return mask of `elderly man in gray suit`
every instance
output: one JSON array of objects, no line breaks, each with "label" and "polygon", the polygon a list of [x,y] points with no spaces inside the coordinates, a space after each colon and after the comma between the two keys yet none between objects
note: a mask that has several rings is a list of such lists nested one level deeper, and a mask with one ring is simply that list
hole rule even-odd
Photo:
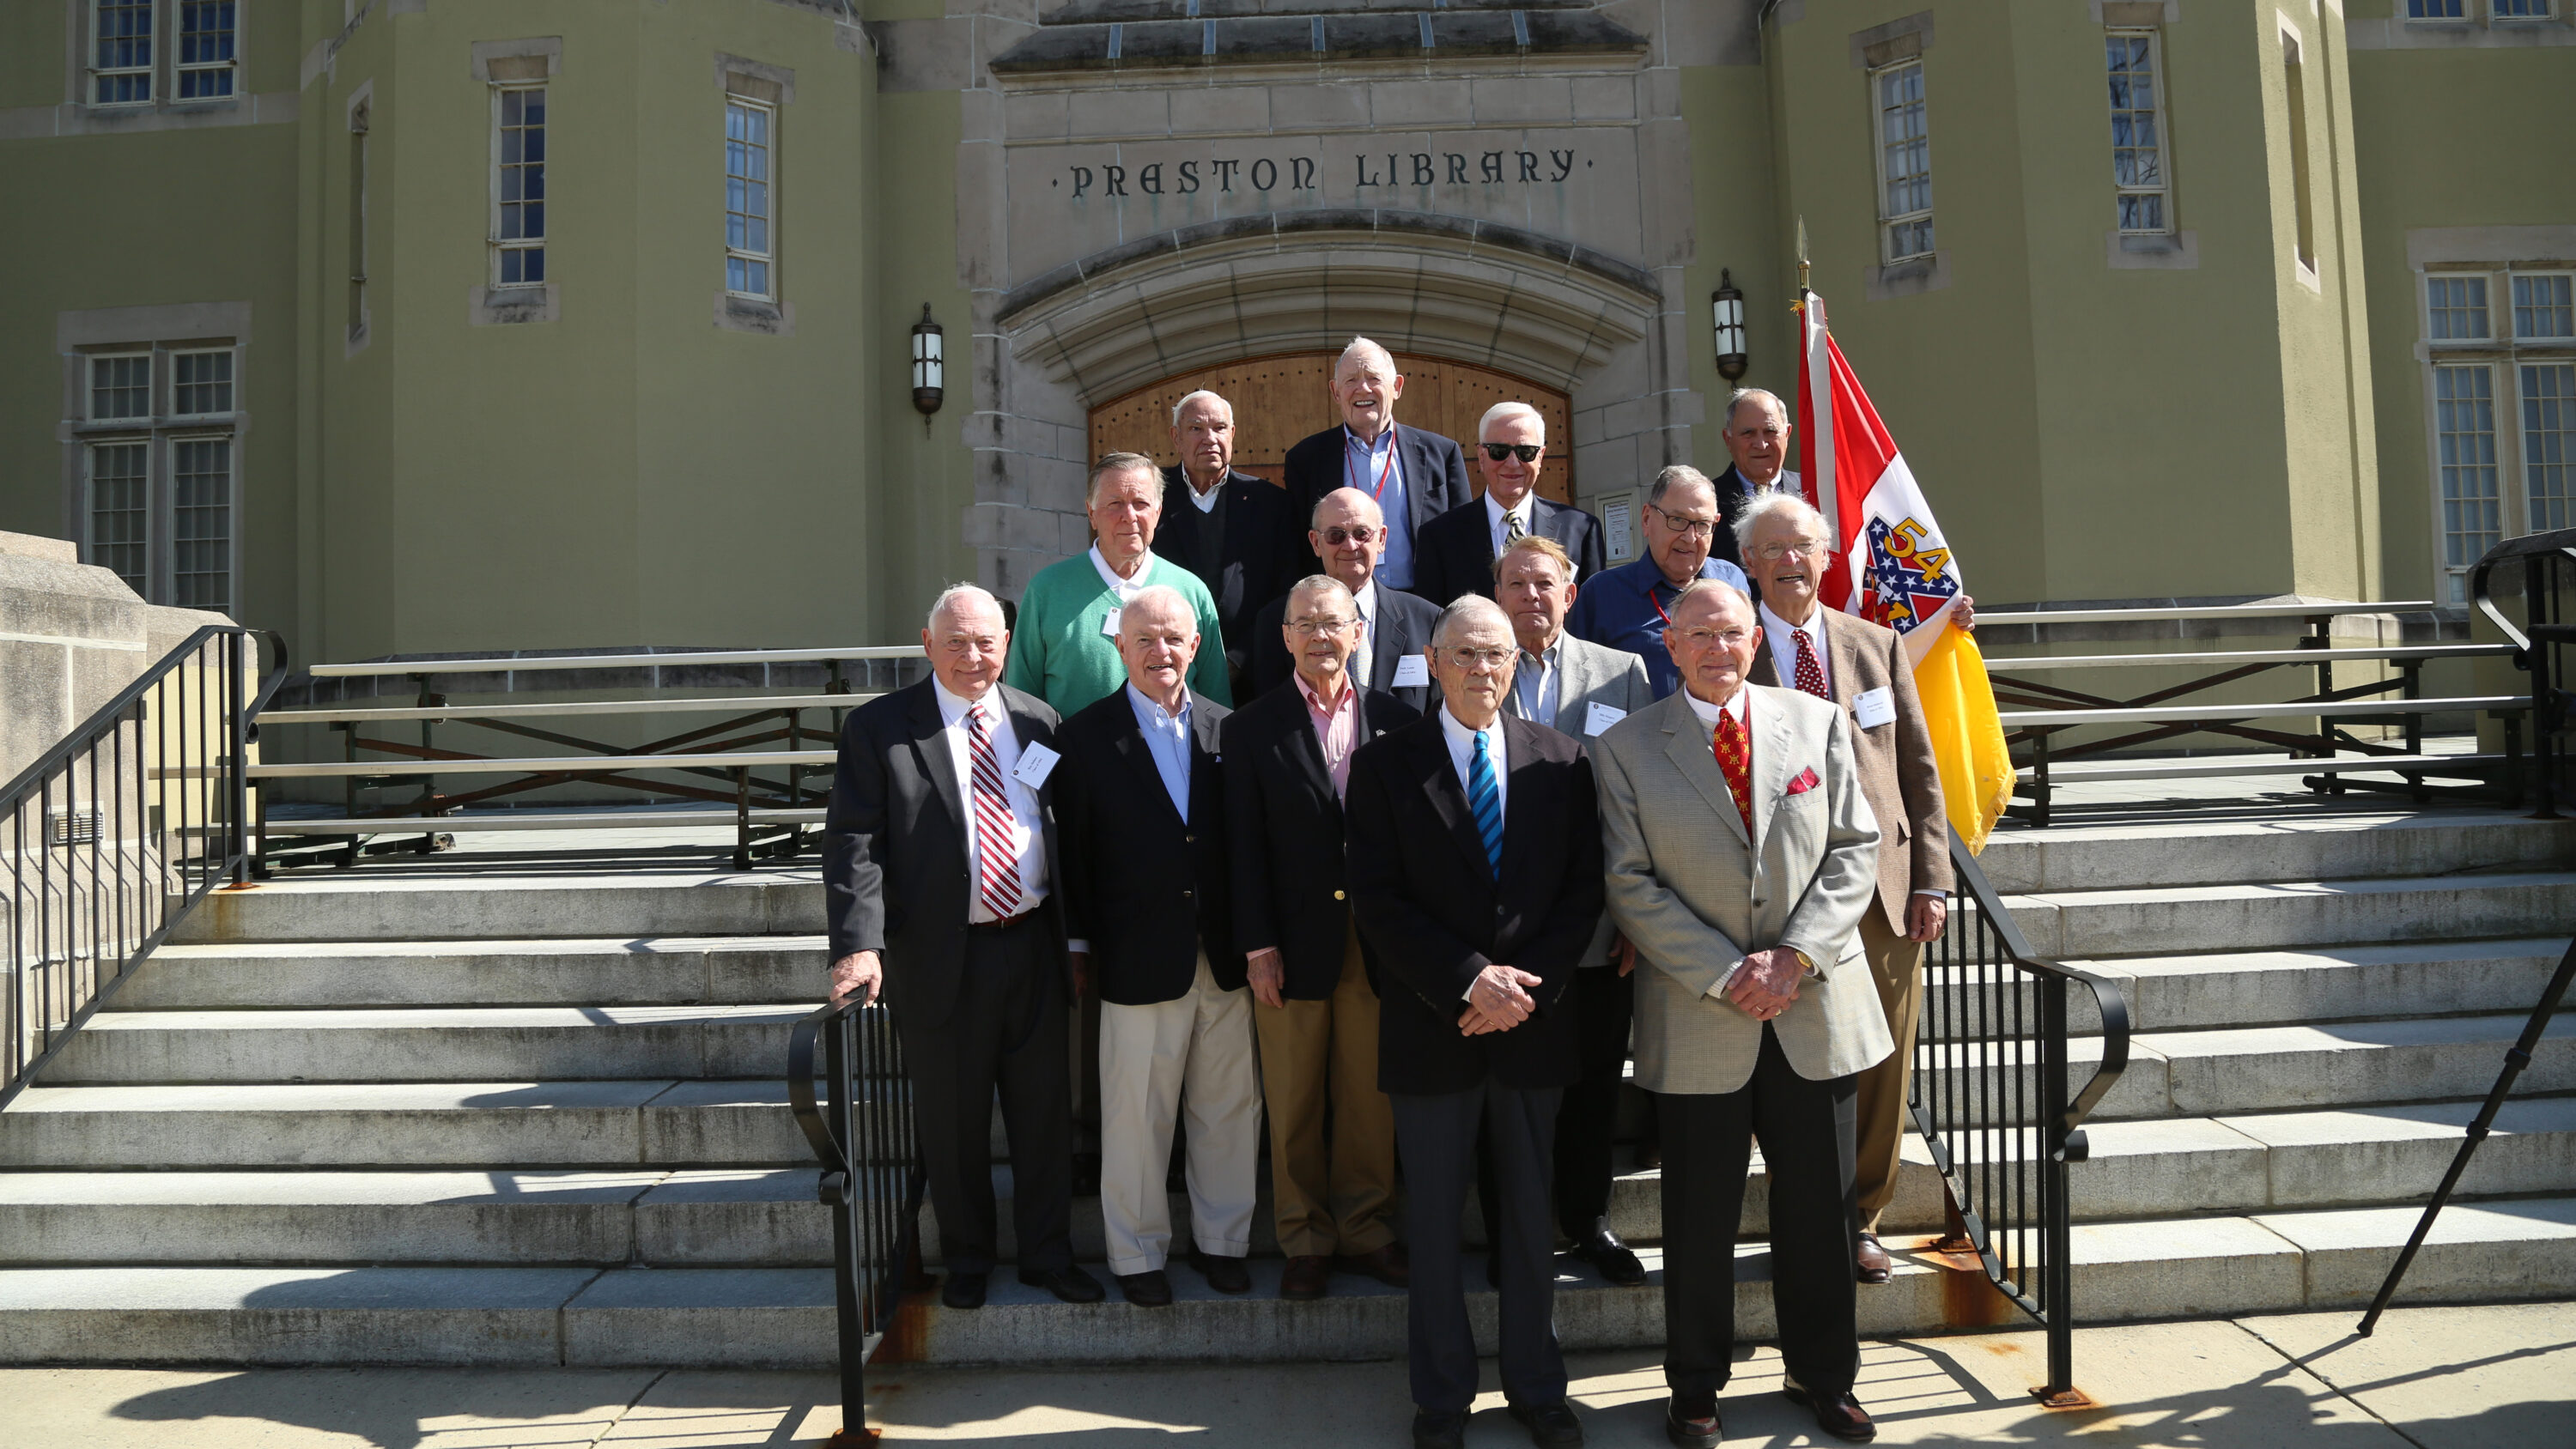
[{"label": "elderly man in gray suit", "polygon": [[1811,1408],[1824,1432],[1855,1442],[1875,1438],[1875,1428],[1852,1394],[1858,1363],[1853,1235],[1856,1074],[1890,1054],[1891,1042],[1859,934],[1860,919],[1876,898],[1879,830],[1862,792],[1857,758],[1843,709],[1807,694],[1745,682],[1762,637],[1752,602],[1732,586],[1701,579],[1675,598],[1665,639],[1684,688],[1605,731],[1591,746],[1600,788],[1609,912],[1642,961],[1636,993],[1636,1080],[1656,1097],[1662,1124],[1668,1438],[1687,1449],[1719,1443],[1717,1395],[1730,1377],[1734,1336],[1734,1255],[1751,1139],[1759,1138],[1768,1170],[1773,1293],[1790,1398]]},{"label": "elderly man in gray suit", "polygon": [[[1606,1214],[1613,1173],[1612,1139],[1628,1049],[1633,962],[1606,916],[1581,959],[1572,989],[1579,1023],[1580,1080],[1565,1090],[1556,1123],[1552,1195],[1559,1228],[1572,1244],[1570,1252],[1617,1286],[1643,1285],[1644,1266],[1613,1230]],[[1576,565],[1559,541],[1533,533],[1511,542],[1494,561],[1495,596],[1508,614],[1521,653],[1506,711],[1588,743],[1612,725],[1655,701],[1650,679],[1640,656],[1572,637],[1563,628],[1577,593]]]}]

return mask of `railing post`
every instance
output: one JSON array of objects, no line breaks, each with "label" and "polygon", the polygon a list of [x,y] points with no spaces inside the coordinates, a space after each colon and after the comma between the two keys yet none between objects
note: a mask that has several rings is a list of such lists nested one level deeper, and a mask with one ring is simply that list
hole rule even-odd
[{"label": "railing post", "polygon": [[871,1446],[880,1437],[867,1427],[865,1409],[866,1320],[863,1309],[862,1264],[857,1200],[867,1187],[861,1180],[862,1162],[856,1151],[852,1065],[859,1012],[851,1011],[836,1017],[825,1029],[827,1088],[827,1123],[842,1150],[845,1171],[826,1175],[825,1187],[832,1203],[836,1288],[836,1331],[844,1423],[828,1442],[834,1446]]},{"label": "railing post", "polygon": [[249,635],[236,632],[227,636],[228,646],[226,721],[228,764],[227,788],[230,820],[231,879],[235,885],[247,885],[250,879],[249,810],[247,684],[243,671],[253,654]]},{"label": "railing post", "polygon": [[2033,1392],[2045,1406],[2069,1408],[2084,1401],[2072,1383],[2071,1204],[2069,1198],[2069,1163],[2082,1157],[2081,1133],[2071,1133],[2067,1125],[2067,1099],[2071,1052],[2067,1032],[2066,979],[2046,973],[2036,979],[2041,993],[2040,1172],[2046,1282],[2042,1294],[2048,1380]]},{"label": "railing post", "polygon": [[2564,750],[2559,738],[2562,726],[2555,679],[2556,641],[2540,631],[2544,625],[2555,623],[2554,592],[2544,580],[2559,567],[2555,556],[2534,554],[2524,558],[2525,630],[2532,640],[2529,649],[2533,734],[2533,753],[2538,785],[2536,818],[2558,818],[2555,807],[2564,761]]}]

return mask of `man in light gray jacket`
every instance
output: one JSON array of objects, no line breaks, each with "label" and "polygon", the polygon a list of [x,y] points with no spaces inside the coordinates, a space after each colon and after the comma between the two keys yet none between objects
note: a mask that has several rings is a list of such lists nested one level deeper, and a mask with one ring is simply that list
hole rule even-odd
[{"label": "man in light gray jacket", "polygon": [[1636,994],[1636,1081],[1656,1097],[1662,1124],[1668,1438],[1687,1449],[1719,1443],[1716,1397],[1729,1378],[1734,1338],[1734,1252],[1751,1140],[1759,1137],[1769,1175],[1773,1290],[1789,1396],[1813,1410],[1823,1431],[1856,1442],[1876,1433],[1852,1392],[1858,1364],[1853,1234],[1856,1073],[1887,1056],[1892,1045],[1859,937],[1859,921],[1876,896],[1878,828],[1866,803],[1843,710],[1806,694],[1745,683],[1761,637],[1752,603],[1732,586],[1698,580],[1675,598],[1664,638],[1684,687],[1593,741],[1603,820],[1608,910],[1641,959]]}]

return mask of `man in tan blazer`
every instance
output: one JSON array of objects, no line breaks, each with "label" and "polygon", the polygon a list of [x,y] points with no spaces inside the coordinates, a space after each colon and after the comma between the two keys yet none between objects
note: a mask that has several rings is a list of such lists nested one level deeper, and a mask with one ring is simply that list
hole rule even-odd
[{"label": "man in tan blazer", "polygon": [[1729,585],[1701,580],[1675,599],[1665,640],[1684,688],[1613,726],[1593,743],[1603,821],[1608,911],[1636,950],[1635,1081],[1656,1097],[1663,1130],[1667,1435],[1685,1449],[1719,1443],[1716,1396],[1729,1379],[1734,1348],[1734,1252],[1751,1140],[1759,1137],[1769,1175],[1773,1291],[1789,1393],[1838,1438],[1867,1440],[1876,1430],[1851,1393],[1858,1366],[1855,1279],[1850,1267],[1856,1074],[1888,1056],[1892,1045],[1860,945],[1859,922],[1876,895],[1878,829],[1862,793],[1851,734],[1841,709],[1802,693],[1746,684],[1761,638],[1752,602]]},{"label": "man in tan blazer", "polygon": [[1861,939],[1895,1047],[1888,1058],[1860,1075],[1857,1102],[1857,1279],[1872,1284],[1888,1282],[1892,1265],[1876,1235],[1879,1218],[1894,1196],[1921,994],[1920,966],[1924,945],[1942,934],[1952,877],[1947,826],[1934,751],[1901,637],[1893,631],[1821,605],[1818,592],[1829,555],[1830,533],[1822,514],[1794,493],[1756,496],[1736,524],[1747,568],[1756,586],[1764,643],[1749,673],[1753,684],[1795,688],[1842,706],[1853,738],[1864,795],[1882,831],[1877,899],[1862,920]]}]

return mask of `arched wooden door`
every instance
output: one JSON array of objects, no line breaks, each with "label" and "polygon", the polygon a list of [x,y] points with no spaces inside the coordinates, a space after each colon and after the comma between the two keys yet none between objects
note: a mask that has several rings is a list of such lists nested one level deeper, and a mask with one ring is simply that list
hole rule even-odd
[{"label": "arched wooden door", "polygon": [[[1232,402],[1237,423],[1236,468],[1281,483],[1285,452],[1297,442],[1339,422],[1328,388],[1337,354],[1319,352],[1269,356],[1180,374],[1102,405],[1089,414],[1090,456],[1116,451],[1144,453],[1167,467],[1177,460],[1170,433],[1170,412],[1179,398],[1200,388],[1215,392]],[[1472,455],[1478,421],[1498,401],[1523,401],[1537,408],[1545,420],[1549,450],[1539,482],[1539,494],[1557,502],[1571,501],[1570,410],[1564,394],[1500,372],[1432,358],[1396,354],[1397,365],[1406,382],[1395,412],[1400,423],[1455,438],[1470,455],[1468,469],[1472,486],[1481,494],[1482,479]]]}]

